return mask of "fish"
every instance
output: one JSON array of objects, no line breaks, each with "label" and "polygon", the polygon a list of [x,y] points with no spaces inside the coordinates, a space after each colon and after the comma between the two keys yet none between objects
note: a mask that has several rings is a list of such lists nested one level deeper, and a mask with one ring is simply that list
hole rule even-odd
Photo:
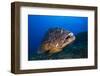
[{"label": "fish", "polygon": [[57,53],[62,51],[64,47],[68,46],[70,44],[75,40],[75,36],[74,33],[71,32],[71,31],[63,29],[64,28],[60,28],[56,27],[57,28],[52,28],[48,29],[48,30],[44,36],[44,37],[41,44],[40,48],[40,52],[42,53],[49,52],[47,53],[52,54]]}]

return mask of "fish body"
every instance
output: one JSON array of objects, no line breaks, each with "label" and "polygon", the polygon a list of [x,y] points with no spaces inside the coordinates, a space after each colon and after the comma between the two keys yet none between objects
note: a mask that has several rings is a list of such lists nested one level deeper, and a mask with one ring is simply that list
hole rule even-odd
[{"label": "fish body", "polygon": [[62,51],[62,49],[68,45],[68,44],[72,43],[75,39],[75,35],[71,32],[62,28],[52,28],[50,29],[49,29],[47,33],[45,35],[40,48],[41,48],[41,52],[55,53]]}]

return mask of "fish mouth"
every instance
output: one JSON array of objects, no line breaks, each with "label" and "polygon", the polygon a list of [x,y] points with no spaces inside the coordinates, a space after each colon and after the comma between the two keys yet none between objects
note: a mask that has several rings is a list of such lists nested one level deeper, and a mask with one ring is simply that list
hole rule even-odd
[{"label": "fish mouth", "polygon": [[69,33],[66,38],[66,40],[71,38],[72,39],[76,38],[75,37],[73,33]]},{"label": "fish mouth", "polygon": [[68,44],[74,41],[75,39],[75,37],[73,33],[71,33],[73,32],[69,33],[66,37],[64,41],[64,44],[68,43],[66,44]]}]

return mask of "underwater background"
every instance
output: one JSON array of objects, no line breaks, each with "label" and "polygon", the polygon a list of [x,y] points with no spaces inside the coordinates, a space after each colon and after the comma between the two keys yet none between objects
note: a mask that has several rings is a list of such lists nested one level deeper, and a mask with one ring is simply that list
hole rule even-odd
[{"label": "underwater background", "polygon": [[[84,17],[68,16],[61,16],[45,15],[28,15],[28,60],[40,60],[55,59],[66,59],[87,58],[88,56],[88,17]],[[47,54],[43,53],[44,54],[39,54],[38,51],[40,50],[38,50],[41,44],[42,39],[43,40],[45,33],[49,30],[47,29],[54,28],[56,27],[61,28],[65,28],[63,29],[68,30],[72,32],[73,32],[76,38],[74,42],[64,48],[63,51],[54,54],[49,58]]]}]

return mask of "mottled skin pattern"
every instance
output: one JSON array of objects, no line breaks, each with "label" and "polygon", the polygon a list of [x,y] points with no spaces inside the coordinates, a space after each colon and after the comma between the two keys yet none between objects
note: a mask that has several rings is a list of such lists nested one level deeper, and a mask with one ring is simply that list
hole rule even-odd
[{"label": "mottled skin pattern", "polygon": [[62,51],[63,48],[75,40],[75,37],[73,33],[69,31],[65,30],[61,28],[51,28],[53,29],[49,29],[45,36],[41,46],[41,52],[47,52],[52,54],[55,53]]}]

